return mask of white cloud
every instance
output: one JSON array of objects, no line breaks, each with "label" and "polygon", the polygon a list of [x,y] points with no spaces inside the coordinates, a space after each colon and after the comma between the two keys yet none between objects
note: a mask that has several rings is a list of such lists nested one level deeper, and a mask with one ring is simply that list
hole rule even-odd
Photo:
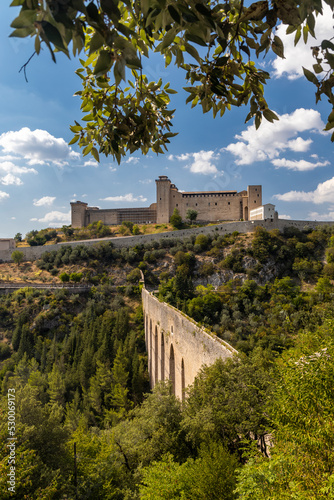
[{"label": "white cloud", "polygon": [[12,153],[19,154],[27,161],[29,165],[41,165],[51,163],[58,166],[68,165],[68,161],[76,159],[80,157],[79,153],[74,152],[70,146],[66,142],[63,138],[56,138],[44,130],[37,129],[33,131],[26,126],[18,131],[10,131],[0,135],[0,143],[5,153]]},{"label": "white cloud", "polygon": [[147,200],[148,199],[140,195],[138,197],[134,197],[132,193],[127,193],[129,194],[110,197],[107,197],[99,200],[103,201],[120,202],[131,202],[129,203],[136,202],[146,202]]},{"label": "white cloud", "polygon": [[117,171],[117,168],[115,167],[110,166],[109,169],[112,173],[113,172]]},{"label": "white cloud", "polygon": [[0,191],[0,201],[2,201],[8,198],[9,198],[9,194],[3,191]]},{"label": "white cloud", "polygon": [[333,202],[334,198],[334,176],[332,178],[322,183],[318,184],[317,188],[313,191],[308,192],[302,191],[290,191],[286,193],[274,195],[274,197],[282,201],[294,202],[299,201],[307,202],[311,202],[315,204],[319,204],[327,202]]},{"label": "white cloud", "polygon": [[192,173],[208,175],[212,174],[216,175],[221,174],[218,170],[214,162],[219,159],[220,154],[213,151],[205,151],[203,150],[198,152],[192,153],[186,153],[179,155],[175,156],[171,155],[167,158],[170,160],[187,161],[191,160],[191,162],[186,166]]},{"label": "white cloud", "polygon": [[49,196],[45,196],[41,198],[37,200],[38,199],[34,199],[33,204],[35,206],[51,206],[56,199],[56,197]]},{"label": "white cloud", "polygon": [[1,184],[6,185],[22,185],[23,183],[19,177],[15,176],[12,174],[7,174],[7,175],[1,178],[0,179]]},{"label": "white cloud", "polygon": [[312,170],[318,167],[321,167],[329,165],[329,161],[320,162],[320,161],[313,163],[306,160],[290,160],[286,159],[282,158],[284,159],[278,159],[272,160],[272,164],[277,168],[283,167],[291,170],[298,171],[307,171]]},{"label": "white cloud", "polygon": [[135,157],[130,157],[124,162],[127,164],[131,164],[131,163],[135,165],[136,164],[140,161],[139,158]]},{"label": "white cloud", "polygon": [[35,221],[39,220],[35,217],[33,218],[31,218],[30,221]]},{"label": "white cloud", "polygon": [[152,179],[145,179],[143,180],[139,180],[139,183],[144,184],[149,184],[153,182]]},{"label": "white cloud", "polygon": [[10,174],[30,174],[28,173],[38,174],[37,170],[33,168],[22,167],[18,166],[13,163],[9,161],[3,161],[3,163],[0,159],[0,172],[2,172]]},{"label": "white cloud", "polygon": [[291,216],[290,215],[280,214],[279,215],[279,219],[290,220],[291,220]]},{"label": "white cloud", "polygon": [[303,76],[302,66],[312,70],[312,65],[316,63],[316,61],[312,56],[312,52],[311,47],[319,45],[323,39],[331,39],[333,36],[333,21],[331,8],[323,2],[323,16],[316,16],[316,22],[315,33],[317,37],[316,41],[310,34],[306,46],[301,38],[297,46],[294,46],[294,41],[295,33],[286,36],[286,25],[280,25],[277,30],[276,34],[281,38],[285,48],[284,52],[285,60],[278,57],[273,61],[274,74],[277,78],[285,76],[292,80]]},{"label": "white cloud", "polygon": [[84,167],[88,166],[92,166],[96,168],[100,165],[99,164],[97,161],[93,160],[88,160],[84,162]]},{"label": "white cloud", "polygon": [[300,137],[297,137],[296,139],[288,141],[288,148],[295,152],[305,152],[309,150],[309,148],[313,141],[310,139],[305,140]]},{"label": "white cloud", "polygon": [[332,206],[327,213],[319,214],[321,213],[315,212],[309,212],[309,214],[308,215],[310,220],[325,221],[334,221],[334,209]]},{"label": "white cloud", "polygon": [[193,153],[184,153],[180,155],[169,155],[168,160],[188,161],[191,160],[191,162],[186,166],[192,173],[199,174],[209,175],[211,174],[218,175],[222,173],[216,168],[215,161],[219,159],[220,154],[213,151],[202,151],[197,152]]},{"label": "white cloud", "polygon": [[70,223],[71,217],[71,213],[70,211],[66,213],[61,212],[57,211],[52,211],[45,214],[44,217],[37,219],[30,219],[33,220],[38,220],[38,222],[47,223],[50,225],[57,225],[66,223]]},{"label": "white cloud", "polygon": [[16,218],[17,217],[13,216],[12,215],[11,220],[16,220]]},{"label": "white cloud", "polygon": [[297,151],[305,151],[311,143],[310,139],[305,140],[300,137],[295,137],[302,132],[316,132],[321,133],[325,125],[321,119],[320,113],[316,110],[299,108],[290,114],[281,115],[279,120],[272,123],[264,120],[257,131],[254,124],[250,125],[239,135],[234,136],[239,142],[229,144],[229,145],[221,151],[228,151],[237,158],[236,163],[240,165],[251,164],[256,161],[264,161],[273,160],[279,156],[280,152],[288,150]]}]

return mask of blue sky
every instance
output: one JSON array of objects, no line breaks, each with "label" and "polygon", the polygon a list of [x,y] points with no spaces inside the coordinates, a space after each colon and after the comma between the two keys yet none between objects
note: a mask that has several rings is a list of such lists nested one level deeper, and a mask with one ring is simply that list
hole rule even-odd
[{"label": "blue sky", "polygon": [[[34,229],[59,226],[70,223],[69,209],[71,200],[80,200],[102,208],[146,206],[155,201],[155,179],[160,175],[166,175],[182,190],[243,190],[250,184],[263,184],[263,203],[274,203],[280,215],[291,219],[334,220],[334,200],[333,143],[323,129],[330,111],[328,103],[324,101],[315,106],[314,86],[302,77],[302,64],[312,70],[313,62],[310,49],[301,44],[294,50],[292,37],[286,37],[282,26],[279,35],[287,42],[286,59],[260,61],[273,75],[267,87],[265,96],[269,105],[282,119],[274,124],[264,121],[257,132],[252,123],[244,124],[247,108],[234,109],[220,118],[202,114],[201,110],[184,105],[187,94],[183,91],[173,97],[172,106],[176,108],[173,131],[180,134],[172,140],[167,154],[158,156],[152,153],[144,156],[137,153],[126,159],[119,166],[110,159],[102,158],[100,165],[88,157],[83,158],[77,146],[68,147],[72,135],[68,127],[81,117],[79,97],[73,97],[74,92],[80,89],[80,80],[74,73],[79,63],[61,54],[57,55],[57,65],[52,62],[47,50],[32,59],[27,69],[28,84],[19,70],[33,52],[33,40],[9,38],[10,23],[20,10],[2,6],[0,57],[1,70],[0,85],[0,206],[1,214],[0,237],[8,237]],[[169,67],[165,70],[163,59],[144,60],[144,70],[150,79],[162,77],[165,82],[170,81],[172,88],[183,89],[182,73]],[[318,21],[318,30],[322,37],[332,38],[333,22],[327,10],[326,15]],[[316,44],[315,40],[310,40],[309,46]]]}]

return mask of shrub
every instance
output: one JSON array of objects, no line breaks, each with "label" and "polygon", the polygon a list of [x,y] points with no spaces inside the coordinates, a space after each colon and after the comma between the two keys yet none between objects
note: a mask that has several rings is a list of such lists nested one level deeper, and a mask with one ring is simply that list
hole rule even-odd
[{"label": "shrub", "polygon": [[70,279],[70,275],[68,273],[64,272],[60,274],[59,277],[62,282],[69,282]]},{"label": "shrub", "polygon": [[141,274],[139,269],[137,268],[135,269],[134,269],[126,276],[126,280],[131,283],[137,283],[139,282],[141,278]]},{"label": "shrub", "polygon": [[182,218],[177,208],[175,208],[172,215],[170,219],[170,222],[174,229],[181,229],[183,224],[182,222]]},{"label": "shrub", "polygon": [[209,244],[209,239],[206,235],[202,234],[201,234],[196,237],[195,243],[196,247],[198,245],[202,251],[206,249],[208,249],[207,248]]}]

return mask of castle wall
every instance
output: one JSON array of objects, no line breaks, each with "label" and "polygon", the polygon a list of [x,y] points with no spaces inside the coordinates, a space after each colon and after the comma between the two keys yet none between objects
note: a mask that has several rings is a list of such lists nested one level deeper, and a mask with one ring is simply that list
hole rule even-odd
[{"label": "castle wall", "polygon": [[[202,234],[216,236],[223,234],[228,234],[237,231],[241,233],[253,232],[258,225],[268,230],[277,228],[282,230],[286,227],[294,227],[300,230],[313,229],[317,227],[323,227],[334,226],[334,222],[320,221],[298,221],[278,219],[273,220],[264,220],[232,222],[203,227],[174,231],[163,233],[133,236],[123,237],[112,237],[90,240],[69,242],[50,245],[29,247],[18,247],[17,250],[21,251],[24,255],[24,260],[35,260],[41,257],[42,254],[47,251],[58,250],[61,245],[77,246],[82,245],[91,246],[111,242],[115,248],[127,248],[153,241],[164,239],[180,239],[195,235]],[[0,250],[0,259],[4,262],[10,262],[12,250]]]},{"label": "castle wall", "polygon": [[170,305],[161,302],[143,287],[142,297],[144,316],[146,347],[147,345],[149,370],[151,387],[161,380],[171,380],[174,394],[180,399],[184,399],[184,390],[193,383],[196,376],[203,365],[212,365],[218,358],[227,359],[238,353],[234,348],[199,325],[193,320]]},{"label": "castle wall", "polygon": [[171,191],[171,214],[176,207],[178,209],[183,220],[186,220],[186,215],[189,208],[197,211],[197,220],[200,221],[211,221],[209,222],[239,220],[243,218],[242,205],[242,198],[237,192],[215,193],[183,193]]}]

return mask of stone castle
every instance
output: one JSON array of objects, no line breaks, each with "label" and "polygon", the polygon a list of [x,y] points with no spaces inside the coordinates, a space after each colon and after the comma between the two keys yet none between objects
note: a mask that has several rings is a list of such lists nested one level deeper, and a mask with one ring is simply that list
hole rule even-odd
[{"label": "stone castle", "polygon": [[100,209],[96,207],[91,207],[86,203],[79,201],[71,202],[71,223],[74,228],[84,227],[91,223],[100,221],[108,225],[118,225],[125,221],[130,221],[136,224],[155,223],[168,223],[175,208],[178,210],[183,220],[185,220],[188,208],[197,211],[197,220],[201,222],[234,221],[244,220],[248,221],[250,217],[250,211],[262,206],[262,185],[249,185],[246,190],[240,192],[234,191],[216,191],[182,192],[173,184],[167,176],[160,176],[156,181],[157,194],[156,202],[147,207],[135,208]]}]

